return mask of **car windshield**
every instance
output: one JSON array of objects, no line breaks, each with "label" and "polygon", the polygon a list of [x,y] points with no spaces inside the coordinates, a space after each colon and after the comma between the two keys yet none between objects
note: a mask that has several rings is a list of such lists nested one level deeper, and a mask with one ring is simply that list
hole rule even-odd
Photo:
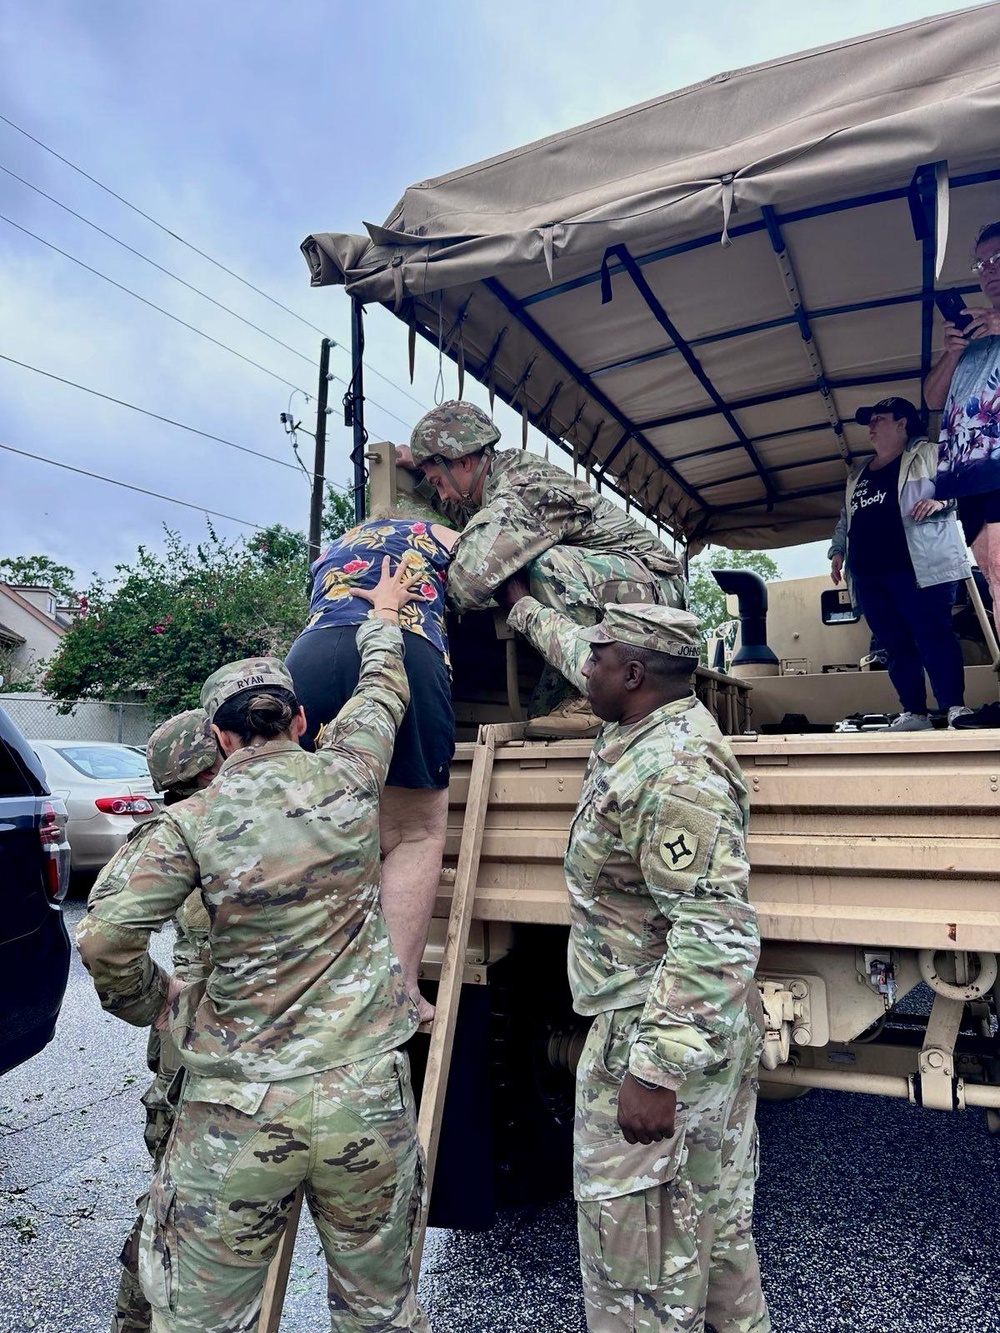
[{"label": "car windshield", "polygon": [[149,779],[149,773],[145,758],[124,746],[87,745],[83,746],[58,746],[56,751],[82,774],[94,779]]}]

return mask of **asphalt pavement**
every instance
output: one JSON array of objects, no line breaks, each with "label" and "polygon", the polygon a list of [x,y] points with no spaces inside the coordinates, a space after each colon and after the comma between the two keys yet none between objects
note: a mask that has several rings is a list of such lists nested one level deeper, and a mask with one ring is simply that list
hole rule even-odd
[{"label": "asphalt pavement", "polygon": [[[1000,1140],[987,1135],[982,1112],[946,1116],[879,1099],[815,1092],[795,1101],[762,1105],[759,1117],[762,1146],[756,1232],[775,1333],[1000,1333],[1000,1229],[997,1225]],[[144,1034],[103,1013],[77,958],[55,1040],[42,1054],[0,1080],[0,1333],[107,1333],[121,1241],[131,1225],[133,1199],[146,1188],[147,1169],[138,1096],[145,1085]],[[488,1233],[431,1231],[420,1292],[436,1333],[580,1333],[583,1328],[572,1202],[564,1200],[543,1208],[510,1212]],[[323,1267],[315,1232],[305,1219],[297,1241],[281,1333],[324,1333],[329,1326],[323,1295]],[[66,908],[71,930],[83,911],[75,901]],[[157,952],[165,958],[168,940],[160,939]]]}]

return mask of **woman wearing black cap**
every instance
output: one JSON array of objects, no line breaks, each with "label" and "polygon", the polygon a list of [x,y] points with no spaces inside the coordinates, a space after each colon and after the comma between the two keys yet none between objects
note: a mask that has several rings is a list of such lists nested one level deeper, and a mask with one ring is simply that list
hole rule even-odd
[{"label": "woman wearing black cap", "polygon": [[970,564],[952,505],[934,498],[938,447],[928,442],[921,415],[910,401],[900,398],[888,398],[857,412],[856,422],[867,426],[875,456],[849,477],[844,506],[828,553],[835,585],[846,575],[852,597],[887,656],[887,669],[903,710],[890,731],[930,730],[924,673],[928,675],[939,708],[947,713],[949,727],[968,710],[964,705],[964,669],[960,644],[951,623],[956,583],[970,575]]}]

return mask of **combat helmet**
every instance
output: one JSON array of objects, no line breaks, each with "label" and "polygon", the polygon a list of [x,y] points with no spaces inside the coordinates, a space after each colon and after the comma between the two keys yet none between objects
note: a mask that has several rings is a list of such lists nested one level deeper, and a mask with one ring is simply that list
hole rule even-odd
[{"label": "combat helmet", "polygon": [[147,762],[154,785],[158,791],[193,785],[198,776],[212,767],[219,758],[219,751],[205,710],[200,708],[181,713],[162,723],[152,734],[147,742],[146,753]]},{"label": "combat helmet", "polygon": [[414,463],[418,466],[436,456],[446,460],[454,460],[495,445],[500,440],[500,431],[488,415],[476,405],[466,401],[448,401],[436,407],[424,415],[415,426],[411,435],[410,448]]}]

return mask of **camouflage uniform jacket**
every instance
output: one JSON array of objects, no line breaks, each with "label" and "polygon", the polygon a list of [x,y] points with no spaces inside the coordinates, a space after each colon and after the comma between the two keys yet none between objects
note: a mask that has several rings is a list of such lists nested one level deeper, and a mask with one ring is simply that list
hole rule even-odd
[{"label": "camouflage uniform jacket", "polygon": [[[130,931],[114,925],[114,905],[108,907],[109,921],[105,923],[105,903],[127,889],[129,877],[138,856],[144,853],[165,816],[161,814],[138,826],[99,874],[88,897],[88,915],[79,928],[77,937],[83,959],[90,971],[90,938],[93,932],[117,934],[121,948],[113,954],[107,949],[94,979],[101,1005],[110,1012],[142,1027],[151,1023],[162,1004],[158,987],[155,994],[157,1006],[150,1016],[152,994],[148,993],[155,966],[146,953],[147,933]],[[208,943],[209,921],[199,890],[195,889],[183,902],[175,915],[176,935],[172,957],[174,978],[186,985],[203,983],[212,969]],[[184,801],[187,813],[193,820],[202,817],[206,807],[206,792],[199,789]],[[141,974],[136,976],[134,967],[137,950],[141,958]]]},{"label": "camouflage uniform jacket", "polygon": [[[746,1006],[759,953],[757,917],[747,898],[749,868],[744,845],[749,809],[745,784],[734,757],[710,714],[692,695],[663,706],[629,727],[607,722],[593,744],[564,862],[571,909],[569,976],[576,1011],[587,1016],[640,1004],[645,1007],[629,1057],[630,1073],[659,1085],[676,1088],[689,1076],[724,1063]],[[580,670],[590,650],[569,619],[525,596],[512,609],[509,624],[527,636],[543,656],[582,690],[585,682]]]},{"label": "camouflage uniform jacket", "polygon": [[655,575],[676,576],[682,572],[679,560],[652,534],[589,486],[541,457],[525,451],[503,451],[495,455],[484,485],[482,508],[469,520],[453,549],[448,578],[448,597],[460,610],[485,607],[498,584],[556,545],[581,546],[592,552],[607,552],[636,559]]},{"label": "camouflage uniform jacket", "polygon": [[261,1084],[322,1071],[391,1050],[410,1037],[418,1022],[379,906],[379,800],[398,727],[408,699],[400,630],[373,617],[358,629],[361,673],[354,695],[323,733],[315,755],[282,738],[237,751],[227,759],[210,790],[211,802],[202,817],[191,817],[184,802],[164,813],[157,828],[127,865],[127,885],[94,908],[78,941],[100,991],[113,972],[120,992],[132,998],[119,1014],[136,1025],[152,1022],[166,995],[167,977],[144,952],[148,934],[174,913],[198,881],[210,919],[209,938],[213,967],[203,994],[183,992],[171,1017],[171,1031],[186,1067],[194,1074]]}]

